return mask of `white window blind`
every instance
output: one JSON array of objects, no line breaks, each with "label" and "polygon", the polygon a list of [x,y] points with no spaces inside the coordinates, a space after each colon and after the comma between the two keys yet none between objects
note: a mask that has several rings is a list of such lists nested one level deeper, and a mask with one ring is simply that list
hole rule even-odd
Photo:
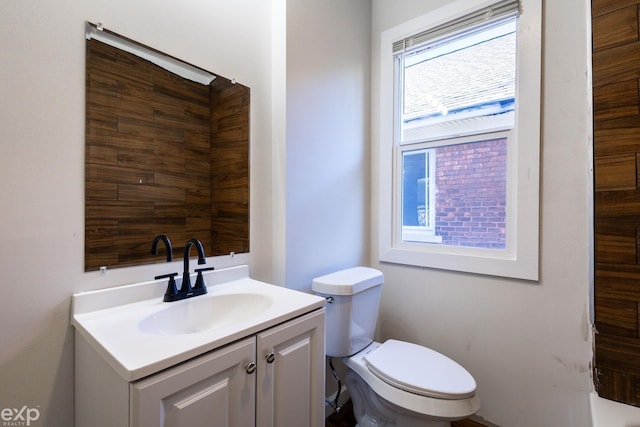
[{"label": "white window blind", "polygon": [[504,0],[496,3],[455,19],[444,24],[436,26],[393,43],[393,54],[405,51],[428,42],[432,42],[444,36],[448,37],[453,33],[459,32],[479,24],[486,23],[503,18],[519,14],[519,0]]}]

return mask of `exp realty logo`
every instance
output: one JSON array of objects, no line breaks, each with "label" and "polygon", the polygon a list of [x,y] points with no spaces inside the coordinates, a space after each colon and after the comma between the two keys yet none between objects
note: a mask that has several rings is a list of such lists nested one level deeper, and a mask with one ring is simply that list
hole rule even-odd
[{"label": "exp realty logo", "polygon": [[10,427],[27,426],[31,426],[33,422],[39,420],[40,416],[40,412],[39,407],[29,407],[25,405],[20,408],[5,408],[0,411],[0,420],[2,420],[2,426]]}]

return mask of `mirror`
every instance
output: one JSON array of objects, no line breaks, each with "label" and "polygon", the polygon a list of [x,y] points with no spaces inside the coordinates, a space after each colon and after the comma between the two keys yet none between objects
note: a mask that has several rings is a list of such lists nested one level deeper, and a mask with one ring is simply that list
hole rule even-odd
[{"label": "mirror", "polygon": [[196,67],[94,25],[88,23],[86,47],[85,214],[85,271],[145,264],[166,261],[163,244],[157,256],[150,255],[151,243],[157,234],[166,234],[173,244],[174,259],[181,259],[185,242],[192,237],[202,241],[207,256],[249,252],[249,117],[250,91],[248,87]]}]

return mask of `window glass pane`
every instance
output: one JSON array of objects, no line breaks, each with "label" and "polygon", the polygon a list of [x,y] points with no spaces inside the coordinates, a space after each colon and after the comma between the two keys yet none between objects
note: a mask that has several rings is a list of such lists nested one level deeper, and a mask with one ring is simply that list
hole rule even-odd
[{"label": "window glass pane", "polygon": [[505,249],[507,152],[507,138],[497,139],[493,140],[441,147],[436,150],[437,177],[436,184],[438,191],[436,198],[436,234],[442,237],[442,243],[447,245],[494,249]]},{"label": "window glass pane", "polygon": [[402,240],[406,242],[433,242],[435,218],[435,159],[433,155],[433,149],[422,149],[405,151],[402,156]]},{"label": "window glass pane", "polygon": [[435,235],[436,202],[435,204],[436,184],[435,178],[436,166],[434,154],[435,149],[409,149],[402,152],[402,204],[401,208],[402,222],[402,242],[423,242],[438,243],[442,240]]},{"label": "window glass pane", "polygon": [[426,191],[425,187],[427,170],[426,165],[426,154],[423,150],[406,152],[403,155],[403,189],[402,208],[403,226],[421,226],[426,227]]},{"label": "window glass pane", "polygon": [[516,17],[453,36],[447,39],[416,48],[403,54],[402,68],[401,119],[401,141],[412,141],[418,139],[436,139],[448,136],[479,133],[512,128],[514,124],[516,39]]},{"label": "window glass pane", "polygon": [[[409,242],[437,243],[452,246],[492,249],[505,249],[506,207],[507,148],[507,137],[468,143],[443,146],[427,150],[408,150],[403,152],[402,221],[402,241]],[[434,158],[434,167],[429,167],[429,157]],[[430,222],[431,213],[434,224]]]}]

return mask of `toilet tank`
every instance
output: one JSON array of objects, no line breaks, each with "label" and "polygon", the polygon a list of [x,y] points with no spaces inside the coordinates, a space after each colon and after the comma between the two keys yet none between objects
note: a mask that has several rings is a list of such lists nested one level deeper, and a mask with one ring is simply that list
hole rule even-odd
[{"label": "toilet tank", "polygon": [[348,357],[360,351],[373,341],[379,309],[381,290],[384,279],[383,272],[367,267],[355,267],[339,271],[313,279],[312,289],[315,294],[328,298],[326,309],[326,351],[328,357]]}]

